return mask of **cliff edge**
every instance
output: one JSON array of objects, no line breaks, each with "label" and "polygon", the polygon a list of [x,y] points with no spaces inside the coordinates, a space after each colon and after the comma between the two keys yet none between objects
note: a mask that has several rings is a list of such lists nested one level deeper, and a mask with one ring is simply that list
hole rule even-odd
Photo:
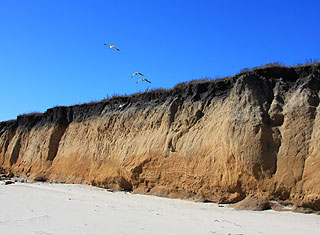
[{"label": "cliff edge", "polygon": [[223,203],[234,203],[251,196],[267,198],[285,204],[289,204],[320,211],[320,117],[319,112],[320,64],[314,64],[300,67],[267,67],[241,73],[231,77],[214,81],[182,83],[170,90],[157,90],[129,96],[118,97],[94,103],[49,109],[43,114],[21,115],[15,120],[0,123],[0,167],[8,172],[33,179],[39,179],[55,182],[83,183],[121,190],[128,190],[139,193]]}]

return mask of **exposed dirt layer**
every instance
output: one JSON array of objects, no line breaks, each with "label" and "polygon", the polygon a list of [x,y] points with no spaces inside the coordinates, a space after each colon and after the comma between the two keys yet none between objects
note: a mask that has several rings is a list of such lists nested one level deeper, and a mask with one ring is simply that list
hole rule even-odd
[{"label": "exposed dirt layer", "polygon": [[19,176],[43,181],[85,183],[109,188],[163,196],[223,203],[235,203],[253,194],[261,198],[266,197],[270,200],[294,204],[298,208],[307,208],[320,211],[320,140],[319,92],[320,64],[299,67],[271,67],[245,72],[232,77],[215,81],[180,84],[170,90],[159,90],[92,103],[67,107],[56,107],[39,114],[18,116],[17,120],[0,123],[0,167]]}]

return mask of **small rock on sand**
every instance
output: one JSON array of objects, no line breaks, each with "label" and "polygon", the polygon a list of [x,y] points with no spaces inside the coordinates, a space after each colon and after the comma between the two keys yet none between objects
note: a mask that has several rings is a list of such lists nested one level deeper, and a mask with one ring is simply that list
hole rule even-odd
[{"label": "small rock on sand", "polygon": [[8,181],[5,181],[5,185],[14,184],[15,182],[10,180],[6,180]]}]

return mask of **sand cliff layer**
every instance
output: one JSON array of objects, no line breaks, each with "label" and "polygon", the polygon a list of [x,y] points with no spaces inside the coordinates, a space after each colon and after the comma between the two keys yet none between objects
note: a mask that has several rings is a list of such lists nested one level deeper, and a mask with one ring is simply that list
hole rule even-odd
[{"label": "sand cliff layer", "polygon": [[320,77],[320,64],[293,68],[279,67],[263,68],[239,74],[233,77],[216,81],[180,84],[171,90],[160,90],[124,97],[117,97],[105,101],[68,107],[55,107],[41,114],[19,116],[16,120],[0,123],[0,167],[15,174],[57,182],[87,183],[104,187],[165,196],[226,203],[239,201],[250,195],[256,195],[316,210],[320,210],[320,117],[319,113]]}]

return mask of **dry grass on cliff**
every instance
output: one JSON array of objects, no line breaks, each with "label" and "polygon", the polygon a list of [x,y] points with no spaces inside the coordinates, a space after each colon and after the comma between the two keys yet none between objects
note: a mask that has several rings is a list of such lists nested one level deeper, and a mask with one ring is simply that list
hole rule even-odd
[{"label": "dry grass on cliff", "polygon": [[319,65],[320,63],[318,59],[314,59],[310,58],[312,59],[305,59],[307,60],[303,63],[299,63],[292,65],[286,65],[282,62],[277,61],[275,62],[262,65],[253,67],[251,68],[244,68],[240,70],[240,74],[243,73],[260,69],[276,67],[289,68],[299,67],[311,65]]},{"label": "dry grass on cliff", "polygon": [[216,78],[208,77],[203,77],[199,79],[195,79],[188,81],[182,82],[177,84],[171,89],[175,90],[173,89],[179,89],[187,87],[188,85],[192,85],[200,83],[204,83],[208,82],[217,81],[222,78],[218,76]]},{"label": "dry grass on cliff", "polygon": [[[320,61],[317,59],[308,59],[303,63],[299,63],[292,65],[285,65],[284,63],[277,61],[275,62],[249,68],[245,68],[241,69],[239,73],[240,74],[247,72],[261,69],[277,67],[286,68],[290,68],[306,66],[311,65],[320,65]],[[175,85],[172,89],[179,89],[184,88],[190,85],[201,83],[212,82],[219,82],[221,81],[230,79],[235,76],[238,75],[237,73],[236,75],[223,77],[217,76],[215,78],[209,77],[204,77],[199,79],[195,79],[188,81],[182,82]]]},{"label": "dry grass on cliff", "polygon": [[[214,82],[219,82],[230,79],[234,77],[242,74],[248,72],[268,68],[274,68],[278,67],[283,68],[290,68],[306,66],[311,65],[319,65],[320,63],[318,59],[308,59],[303,63],[298,63],[294,65],[286,65],[283,63],[278,61],[250,68],[245,68],[241,69],[239,73],[233,76],[229,76],[223,77],[219,76],[211,77],[206,76],[201,78],[183,82],[177,84],[172,88],[155,88],[149,89],[148,87],[145,91],[141,91],[131,94],[126,93],[122,94],[115,93],[111,95],[108,95],[101,100],[74,104],[73,106],[82,105],[91,105],[96,104],[102,102],[108,102],[112,100],[119,99],[134,97],[144,94],[148,93],[152,94],[157,93],[163,93],[178,89],[184,89],[188,86],[201,83]],[[32,113],[22,114],[19,116],[31,116],[42,115],[38,112],[30,112]]]},{"label": "dry grass on cliff", "polygon": [[17,116],[41,116],[44,114],[40,112],[32,111],[34,112],[20,114]]}]

